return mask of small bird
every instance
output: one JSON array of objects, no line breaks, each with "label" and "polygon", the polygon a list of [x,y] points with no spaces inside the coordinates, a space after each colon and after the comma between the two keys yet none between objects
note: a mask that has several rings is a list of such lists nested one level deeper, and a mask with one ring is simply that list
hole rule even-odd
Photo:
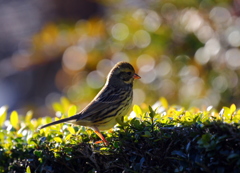
[{"label": "small bird", "polygon": [[107,130],[111,128],[118,123],[122,124],[122,118],[128,111],[131,105],[133,97],[133,83],[134,79],[140,79],[141,77],[135,73],[135,71],[133,67],[130,63],[126,62],[119,62],[112,68],[107,77],[106,83],[103,87],[91,102],[81,111],[77,114],[73,116],[56,121],[39,127],[41,129],[53,125],[66,122],[67,123],[84,126],[90,127],[101,139],[105,145],[109,144],[100,131]]}]

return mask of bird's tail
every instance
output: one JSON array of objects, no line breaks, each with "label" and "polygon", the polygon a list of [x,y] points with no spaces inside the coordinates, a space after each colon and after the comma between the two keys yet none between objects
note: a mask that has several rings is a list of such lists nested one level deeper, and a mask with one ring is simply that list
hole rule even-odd
[{"label": "bird's tail", "polygon": [[75,116],[71,116],[73,117],[70,117],[58,120],[45,125],[38,127],[38,129],[42,129],[49,126],[61,123],[67,122],[71,122],[75,120],[77,120]]}]

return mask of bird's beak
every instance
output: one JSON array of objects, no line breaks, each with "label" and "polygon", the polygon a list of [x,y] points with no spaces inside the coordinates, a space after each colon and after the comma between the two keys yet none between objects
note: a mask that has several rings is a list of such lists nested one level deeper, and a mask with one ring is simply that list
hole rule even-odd
[{"label": "bird's beak", "polygon": [[141,77],[139,75],[135,74],[133,76],[134,79],[140,79]]}]

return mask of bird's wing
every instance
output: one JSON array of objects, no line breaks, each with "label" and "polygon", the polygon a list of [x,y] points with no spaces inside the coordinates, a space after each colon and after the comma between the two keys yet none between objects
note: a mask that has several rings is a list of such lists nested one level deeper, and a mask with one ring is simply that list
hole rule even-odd
[{"label": "bird's wing", "polygon": [[101,94],[97,97],[87,106],[80,112],[78,117],[77,121],[82,120],[89,120],[91,121],[98,117],[102,112],[103,111],[107,112],[107,110],[114,107],[118,105],[119,104],[117,103],[122,101],[122,93],[118,91],[118,92],[111,91],[107,91],[107,93],[101,92],[104,94]]}]

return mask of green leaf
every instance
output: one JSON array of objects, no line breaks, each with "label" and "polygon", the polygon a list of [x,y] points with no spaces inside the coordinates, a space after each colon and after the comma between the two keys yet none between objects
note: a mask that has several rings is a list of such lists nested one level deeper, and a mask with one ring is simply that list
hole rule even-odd
[{"label": "green leaf", "polygon": [[12,126],[16,129],[18,129],[19,120],[18,117],[18,113],[15,111],[13,111],[10,116],[10,122]]},{"label": "green leaf", "polygon": [[200,145],[208,145],[211,139],[212,135],[208,133],[207,134],[203,134],[200,140],[199,139],[197,143]]},{"label": "green leaf", "polygon": [[38,157],[42,157],[42,150],[36,150],[32,153]]},{"label": "green leaf", "polygon": [[140,124],[139,120],[138,120],[135,118],[133,118],[130,122],[130,124],[134,127],[139,128]]},{"label": "green leaf", "polygon": [[175,150],[170,153],[173,155],[177,155],[183,158],[186,158],[188,156],[180,150]]},{"label": "green leaf", "polygon": [[119,141],[114,141],[113,144],[114,148],[119,148]]},{"label": "green leaf", "polygon": [[6,119],[7,115],[7,107],[6,106],[2,106],[0,109],[0,126],[4,126],[3,125]]},{"label": "green leaf", "polygon": [[60,153],[56,152],[54,152],[54,157],[56,158],[60,157]]},{"label": "green leaf", "polygon": [[149,115],[152,119],[155,115],[155,112],[153,110],[151,106],[149,106],[149,111],[150,111]]},{"label": "green leaf", "polygon": [[239,159],[240,157],[240,155],[235,153],[230,154],[227,158],[227,160],[234,159]]},{"label": "green leaf", "polygon": [[144,134],[144,135],[141,136],[143,137],[152,137],[151,133],[149,131],[145,131]]}]

